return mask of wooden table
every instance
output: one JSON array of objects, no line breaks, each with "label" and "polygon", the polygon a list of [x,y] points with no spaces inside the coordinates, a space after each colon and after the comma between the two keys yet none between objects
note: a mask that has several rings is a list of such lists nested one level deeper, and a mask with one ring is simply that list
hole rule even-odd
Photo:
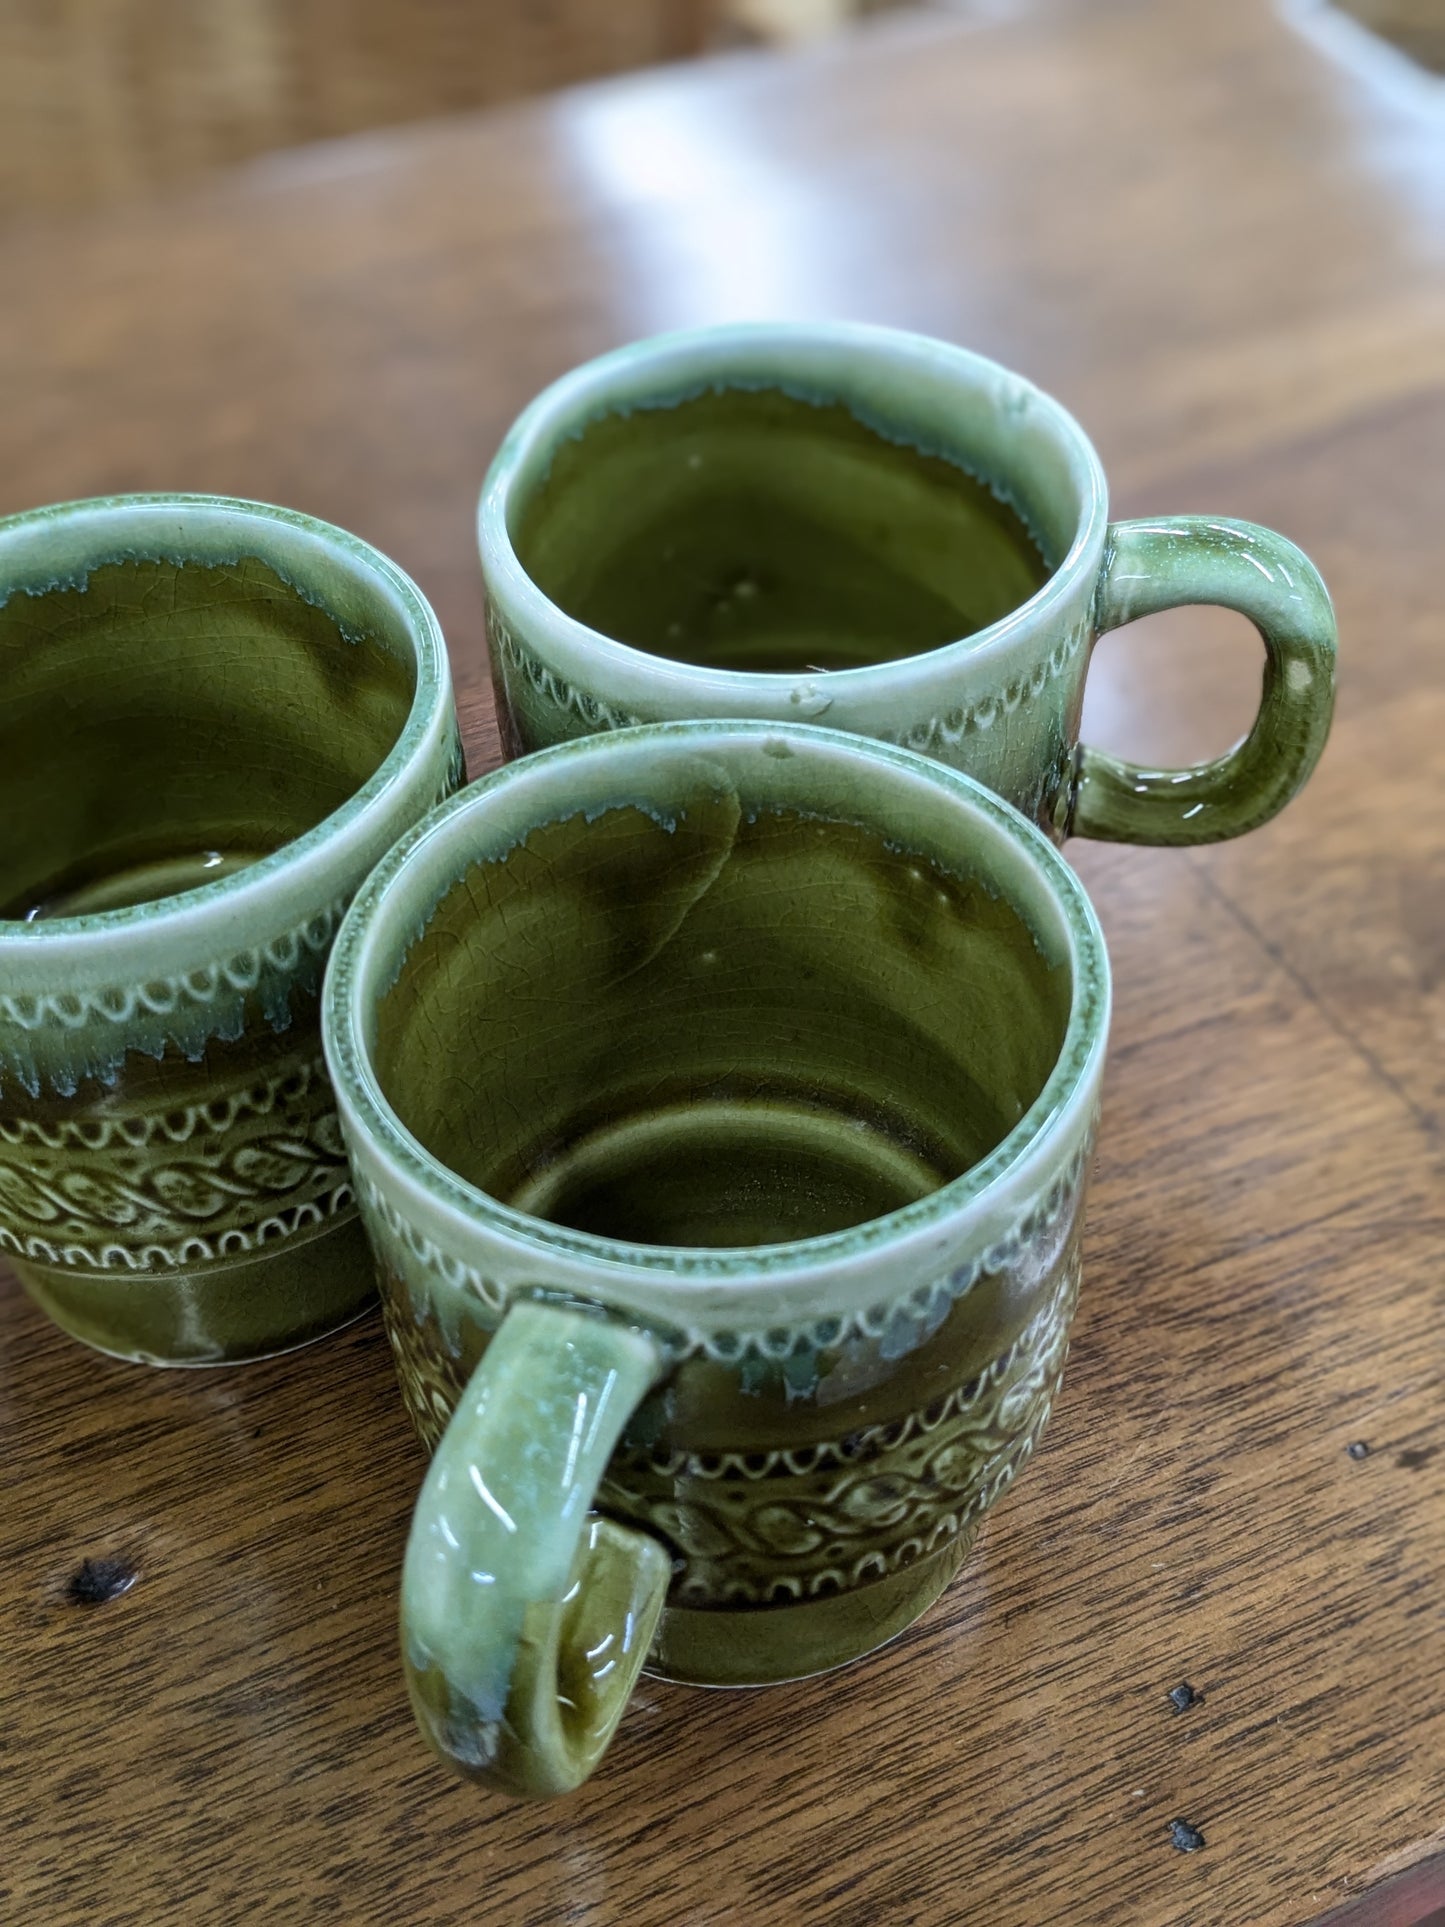
[{"label": "wooden table", "polygon": [[[1254,0],[1184,5],[1018,0],[982,24],[902,19],[806,56],[745,56],[270,164],[171,207],[6,239],[0,325],[0,509],[108,490],[184,487],[266,497],[338,520],[394,554],[435,602],[452,645],[474,774],[496,759],[471,523],[480,473],[512,413],[562,368],[631,335],[726,316],[855,314],[953,336],[1019,366],[1071,404],[1101,445],[1121,512],[1217,510],[1277,524],[1315,555],[1337,597],[1343,650],[1339,721],[1316,781],[1283,819],[1239,843],[1188,855],[1074,846],[1116,960],[1117,1016],[1085,1292],[1068,1382],[1042,1452],[945,1601],[897,1647],[837,1679],[734,1696],[644,1684],[599,1778],[564,1806],[515,1809],[448,1779],[413,1735],[394,1648],[398,1559],[421,1468],[374,1319],[315,1349],[248,1370],[160,1374],[99,1360],[54,1333],[8,1279],[1,1282],[0,1917],[22,1923],[449,1922],[735,1927],[1302,1923],[1414,1866],[1367,1914],[1406,1922],[1445,1899],[1436,1852],[1445,1840],[1445,1208],[1440,1127],[1445,1068],[1445,120],[1423,91],[1345,62]],[[1089,733],[1114,747],[1174,760],[1221,748],[1253,708],[1257,644],[1236,620],[1192,611],[1105,643],[1090,687]],[[107,1606],[71,1605],[66,1585],[85,1556],[131,1560],[139,1582]],[[1175,1819],[1206,1843],[1178,1851]]]}]

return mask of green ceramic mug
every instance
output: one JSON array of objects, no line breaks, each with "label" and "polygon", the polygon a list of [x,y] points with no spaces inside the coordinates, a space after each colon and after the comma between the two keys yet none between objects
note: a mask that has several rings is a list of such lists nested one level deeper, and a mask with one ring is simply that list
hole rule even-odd
[{"label": "green ceramic mug", "polygon": [[[1302,785],[1320,755],[1332,713],[1335,624],[1313,564],[1285,537],[1250,524],[1196,516],[1109,524],[1104,474],[1093,447],[1063,407],[1016,374],[954,346],[891,330],[846,324],[731,325],[643,341],[572,371],[530,404],[505,439],[482,491],[479,526],[492,666],[504,741],[513,755],[600,729],[698,716],[812,720],[911,747],[972,774],[1060,839],[1069,834],[1138,843],[1193,844],[1237,835],[1269,820]],[[1085,678],[1096,637],[1139,616],[1188,603],[1218,603],[1247,615],[1266,644],[1262,701],[1250,734],[1226,755],[1194,769],[1146,770],[1078,744]]]},{"label": "green ceramic mug", "polygon": [[173,495],[69,503],[0,521],[0,1249],[32,1295],[66,1331],[111,1354],[157,1364],[250,1359],[306,1341],[358,1314],[375,1291],[320,1048],[318,1003],[325,958],[347,902],[381,853],[464,778],[445,647],[433,614],[408,577],[364,542],[304,515],[247,502]]},{"label": "green ceramic mug", "polygon": [[445,1759],[509,1793],[544,1797],[580,1783],[607,1745],[639,1670],[720,1686],[788,1680],[855,1660],[903,1630],[938,1596],[1039,1437],[1060,1379],[1079,1279],[1083,1201],[1108,1027],[1109,976],[1102,936],[1079,882],[1041,832],[969,778],[902,749],[811,726],[736,722],[653,726],[574,741],[505,767],[436,810],[382,861],[347,914],[327,973],[323,1033],[404,1397],[433,1462],[416,1509],[402,1583],[403,1654],[419,1724]]}]

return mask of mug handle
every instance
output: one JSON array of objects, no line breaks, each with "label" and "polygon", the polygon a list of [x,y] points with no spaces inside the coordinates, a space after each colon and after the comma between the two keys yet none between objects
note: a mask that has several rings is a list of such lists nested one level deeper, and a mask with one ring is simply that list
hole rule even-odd
[{"label": "mug handle", "polygon": [[1324,748],[1333,709],[1336,623],[1321,575],[1301,550],[1280,534],[1247,522],[1189,516],[1111,524],[1095,599],[1095,628],[1099,635],[1148,614],[1188,604],[1214,604],[1237,610],[1256,625],[1266,650],[1261,707],[1246,738],[1214,761],[1182,769],[1147,769],[1079,744],[1071,780],[1061,793],[1055,821],[1061,833],[1125,843],[1180,846],[1218,841],[1245,833],[1272,818],[1304,784]]},{"label": "mug handle", "polygon": [[671,1577],[672,1557],[658,1540],[588,1511],[625,1422],[665,1367],[661,1349],[648,1335],[603,1318],[541,1302],[514,1302],[474,1371],[435,1454],[416,1507],[404,1563],[400,1606],[403,1656],[413,1708],[423,1733],[441,1756],[461,1771],[517,1797],[543,1798],[573,1790],[592,1772],[615,1731],[654,1635]]}]

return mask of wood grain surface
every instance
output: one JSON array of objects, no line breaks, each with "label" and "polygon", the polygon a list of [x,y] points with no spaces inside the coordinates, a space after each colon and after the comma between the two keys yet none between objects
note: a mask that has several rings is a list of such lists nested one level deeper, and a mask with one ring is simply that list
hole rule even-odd
[{"label": "wood grain surface", "polygon": [[[341,521],[393,553],[435,602],[452,646],[474,774],[496,759],[472,532],[475,487],[507,421],[538,386],[582,357],[652,328],[746,314],[852,315],[933,330],[1003,358],[1060,394],[1096,436],[1122,513],[1217,510],[1275,523],[1316,557],[1338,600],[1343,656],[1337,731],[1311,789],[1275,824],[1239,843],[1189,855],[1074,846],[1116,962],[1117,1017],[1081,1312],[1069,1376],[1043,1449],[941,1604],[893,1649],[835,1679],[735,1696],[645,1683],[597,1780],[563,1806],[512,1808],[447,1779],[413,1735],[394,1645],[399,1556],[421,1470],[374,1319],[315,1349],[247,1370],[163,1375],[96,1359],[52,1332],[7,1277],[0,1285],[0,1918],[43,1923],[499,1922],[514,1927],[945,1927],[1252,1927],[1314,1920],[1445,1845],[1445,620],[1445,123],[1423,95],[1339,62],[1259,1],[1014,0],[977,25],[902,17],[807,54],[741,56],[256,168],[201,197],[10,240],[0,321],[0,508],[113,489],[200,488],[271,498]],[[1189,611],[1107,640],[1096,661],[1087,728],[1110,747],[1163,759],[1217,751],[1249,717],[1259,649],[1237,621]],[[83,1560],[121,1560],[136,1582],[106,1604],[71,1603]]]},{"label": "wood grain surface", "polygon": [[49,0],[0,2],[0,221],[116,203],[250,156],[311,141],[481,107],[564,84],[699,52],[724,25],[715,0],[551,0],[224,0]]}]

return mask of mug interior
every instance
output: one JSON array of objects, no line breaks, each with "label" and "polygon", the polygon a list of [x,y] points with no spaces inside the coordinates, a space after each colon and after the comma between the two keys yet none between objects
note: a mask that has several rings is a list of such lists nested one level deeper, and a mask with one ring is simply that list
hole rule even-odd
[{"label": "mug interior", "polygon": [[649,342],[591,364],[554,386],[525,414],[502,459],[509,467],[501,513],[505,536],[524,575],[557,609],[594,632],[652,654],[714,670],[778,674],[856,669],[915,656],[976,635],[1030,601],[1072,551],[1096,494],[1093,453],[1068,415],[1027,382],[968,352],[891,331],[735,328]]},{"label": "mug interior", "polygon": [[265,531],[233,527],[233,553],[194,555],[120,542],[112,518],[93,510],[92,548],[58,569],[27,528],[28,552],[13,557],[0,530],[0,819],[8,828],[0,854],[0,918],[30,921],[114,910],[215,882],[295,840],[343,805],[380,767],[403,733],[416,689],[417,667],[411,643],[378,594],[371,609],[360,594],[342,617],[264,556]]},{"label": "mug interior", "polygon": [[736,728],[706,737],[684,726],[594,739],[522,764],[478,787],[451,820],[438,875],[390,960],[373,963],[378,992],[362,1020],[375,1079],[400,1124],[443,1166],[511,1211],[625,1245],[708,1248],[769,1245],[828,1236],[912,1204],[970,1170],[1007,1136],[1038,1098],[1062,1053],[1075,993],[1068,922],[1028,854],[1001,826],[1001,807],[971,810],[938,793],[940,778],[890,769],[892,755],[820,732]]}]

